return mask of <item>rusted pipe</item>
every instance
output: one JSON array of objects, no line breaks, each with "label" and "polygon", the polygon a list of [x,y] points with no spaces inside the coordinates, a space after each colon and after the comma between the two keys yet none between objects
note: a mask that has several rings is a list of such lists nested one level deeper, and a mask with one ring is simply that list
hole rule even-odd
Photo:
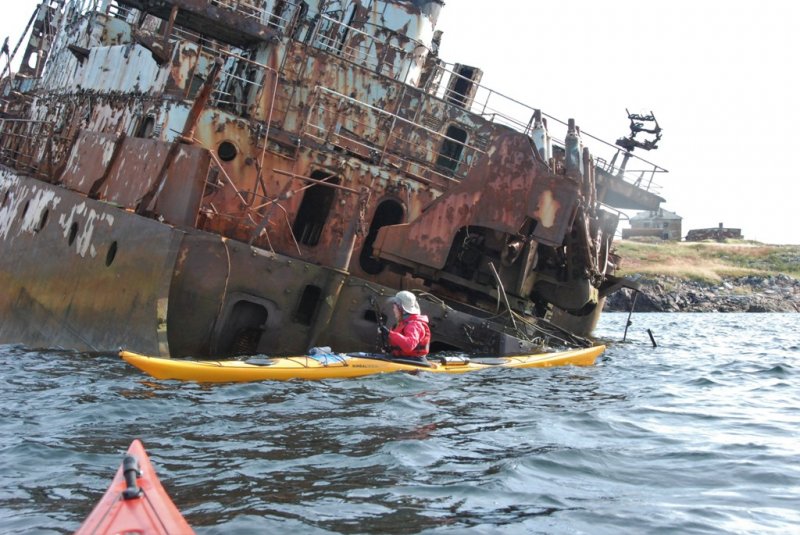
[{"label": "rusted pipe", "polygon": [[[209,154],[218,168],[222,173],[228,183],[236,193],[236,194],[240,201],[245,207],[249,207],[252,204],[248,204],[248,203],[241,194],[233,181],[225,170],[222,164],[212,150],[208,150]],[[195,139],[192,141],[196,142],[199,141]],[[252,194],[255,196],[255,193]]]},{"label": "rusted pipe", "polygon": [[502,297],[503,301],[507,308],[514,329],[517,329],[516,321],[515,320],[513,311],[508,300],[508,297],[504,289],[504,286],[500,277],[493,263],[494,262],[489,262],[489,266],[497,283],[499,296]]},{"label": "rusted pipe", "polygon": [[632,324],[631,317],[635,307],[636,301],[638,297],[639,291],[634,290],[634,295],[628,315],[626,322],[626,325],[624,331],[622,342],[625,342],[626,340],[628,329]]},{"label": "rusted pipe", "polygon": [[174,25],[179,9],[178,5],[173,5],[168,22],[166,26],[162,35],[164,39],[164,43],[168,45],[168,40],[171,35]]}]

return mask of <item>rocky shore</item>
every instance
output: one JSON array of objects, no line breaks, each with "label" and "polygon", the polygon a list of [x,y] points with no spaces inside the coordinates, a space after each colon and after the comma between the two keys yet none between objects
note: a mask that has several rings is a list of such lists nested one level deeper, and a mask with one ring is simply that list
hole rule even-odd
[{"label": "rocky shore", "polygon": [[[715,283],[702,282],[661,275],[647,275],[637,279],[642,287],[636,301],[635,311],[640,312],[800,312],[800,280],[782,274],[766,276],[756,276],[752,275],[736,278],[724,278],[721,282]],[[608,297],[604,311],[629,311],[634,293],[627,289],[615,293]]]}]

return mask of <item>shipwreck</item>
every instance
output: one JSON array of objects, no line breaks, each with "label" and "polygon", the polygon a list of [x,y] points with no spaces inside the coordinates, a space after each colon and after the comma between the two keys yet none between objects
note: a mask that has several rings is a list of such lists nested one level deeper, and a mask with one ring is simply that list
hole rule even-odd
[{"label": "shipwreck", "polygon": [[40,3],[18,43],[7,41],[0,59],[5,65],[0,94],[0,342],[105,352],[124,347],[143,353],[179,356],[298,353],[320,344],[351,351],[375,349],[377,320],[387,297],[402,288],[416,292],[433,328],[432,349],[502,354],[521,353],[546,342],[583,345],[597,322],[607,295],[631,283],[615,275],[614,235],[623,209],[657,210],[662,200],[651,187],[662,168],[631,153],[655,146],[633,139],[648,117],[631,116],[632,135],[613,145],[586,134],[573,119],[564,121],[484,86],[480,68],[439,58],[441,0],[45,0]]}]

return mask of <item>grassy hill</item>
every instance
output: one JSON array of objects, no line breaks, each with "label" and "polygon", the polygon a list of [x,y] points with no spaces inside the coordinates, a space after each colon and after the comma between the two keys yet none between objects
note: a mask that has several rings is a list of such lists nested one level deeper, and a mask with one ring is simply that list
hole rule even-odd
[{"label": "grassy hill", "polygon": [[731,240],[722,243],[714,242],[650,242],[627,240],[615,240],[616,251],[622,258],[619,274],[628,276],[638,274],[645,276],[667,276],[711,283],[719,282],[724,279],[750,275],[765,276],[783,274],[800,280],[800,245],[772,245],[740,240]]}]

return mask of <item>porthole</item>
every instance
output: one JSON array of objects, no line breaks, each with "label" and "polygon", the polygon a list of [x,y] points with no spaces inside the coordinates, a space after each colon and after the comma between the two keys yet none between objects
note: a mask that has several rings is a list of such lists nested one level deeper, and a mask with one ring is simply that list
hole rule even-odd
[{"label": "porthole", "polygon": [[113,262],[115,258],[117,251],[117,241],[115,241],[110,244],[106,257],[105,263],[108,268]]},{"label": "porthole", "polygon": [[3,199],[1,207],[5,207],[7,204],[10,194],[11,190],[9,188],[5,193],[3,197]]},{"label": "porthole", "polygon": [[237,156],[238,152],[236,146],[232,143],[228,141],[223,141],[219,146],[217,151],[219,158],[223,161],[231,161]]},{"label": "porthole", "polygon": [[71,246],[74,242],[77,236],[78,228],[78,223],[74,221],[70,227],[70,228],[68,236],[68,244]]},{"label": "porthole", "polygon": [[20,219],[24,219],[25,215],[26,216],[29,206],[30,201],[29,200],[25,202],[22,212],[20,216]]},{"label": "porthole", "polygon": [[37,232],[42,230],[46,224],[48,219],[49,213],[49,209],[45,209],[42,213],[40,220],[35,230]]}]

